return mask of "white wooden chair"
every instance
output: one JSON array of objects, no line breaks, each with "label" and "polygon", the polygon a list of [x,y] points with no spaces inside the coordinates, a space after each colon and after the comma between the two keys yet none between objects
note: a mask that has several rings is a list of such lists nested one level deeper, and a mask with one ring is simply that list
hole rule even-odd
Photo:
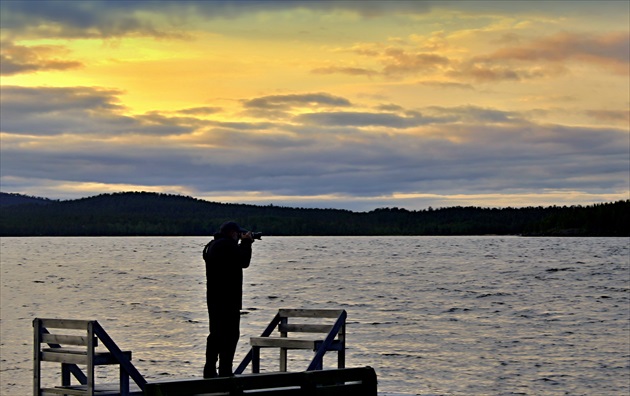
[{"label": "white wooden chair", "polygon": [[[133,379],[141,392],[147,382],[131,363],[131,351],[121,351],[97,321],[91,320],[57,319],[47,319],[37,318],[33,320],[34,332],[34,395],[45,395],[52,394],[90,396],[100,394],[96,387],[94,370],[96,366],[116,364],[120,366],[120,379],[117,394],[124,396],[139,393],[135,391],[130,393],[129,378]],[[61,364],[61,386],[41,388],[41,374],[42,362],[56,362]],[[100,342],[108,350],[103,352],[95,350]],[[71,385],[71,373],[80,384]],[[81,368],[77,365],[85,366],[86,374]]]},{"label": "white wooden chair", "polygon": [[[254,337],[250,339],[251,350],[236,370],[235,374],[241,374],[251,361],[253,373],[260,373],[260,348],[279,348],[280,354],[280,371],[287,371],[287,351],[291,349],[313,350],[315,354],[306,371],[323,369],[323,355],[328,351],[337,351],[338,359],[338,368],[345,368],[345,339],[347,314],[345,310],[337,309],[280,309],[265,331],[258,337]],[[294,318],[334,319],[333,323],[326,324],[298,323],[292,322]],[[302,338],[289,337],[290,333],[319,333],[320,337]],[[279,330],[277,336],[272,335],[275,329]]]}]

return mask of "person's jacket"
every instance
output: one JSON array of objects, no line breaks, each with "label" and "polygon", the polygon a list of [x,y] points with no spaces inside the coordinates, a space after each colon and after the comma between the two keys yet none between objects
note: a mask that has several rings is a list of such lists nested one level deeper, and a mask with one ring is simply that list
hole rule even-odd
[{"label": "person's jacket", "polygon": [[220,233],[214,235],[214,239],[209,245],[204,256],[206,266],[207,288],[207,300],[209,310],[238,310],[242,309],[242,295],[243,269],[248,267],[250,263],[252,251],[250,240],[242,240],[240,244],[235,240]]}]

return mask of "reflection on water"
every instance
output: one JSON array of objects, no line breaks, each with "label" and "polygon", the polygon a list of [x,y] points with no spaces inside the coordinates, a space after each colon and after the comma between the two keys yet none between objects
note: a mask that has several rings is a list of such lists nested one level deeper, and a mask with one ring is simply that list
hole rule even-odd
[{"label": "reflection on water", "polygon": [[[348,367],[372,365],[379,375],[379,392],[455,395],[492,395],[515,394],[538,395],[626,395],[630,390],[630,270],[628,238],[409,237],[399,238],[266,237],[255,243],[252,265],[245,273],[244,311],[237,361],[246,354],[249,336],[259,335],[279,308],[345,308],[348,312]],[[98,320],[122,348],[133,350],[136,367],[150,380],[201,376],[207,331],[204,266],[200,252],[207,238],[3,238],[1,242],[1,395],[31,394],[32,322],[33,317],[65,317]],[[304,370],[312,356],[309,352],[290,351],[289,370]],[[277,353],[263,351],[263,370],[277,371]],[[335,367],[336,356],[325,359],[325,367]],[[55,382],[56,368],[44,381]]]}]

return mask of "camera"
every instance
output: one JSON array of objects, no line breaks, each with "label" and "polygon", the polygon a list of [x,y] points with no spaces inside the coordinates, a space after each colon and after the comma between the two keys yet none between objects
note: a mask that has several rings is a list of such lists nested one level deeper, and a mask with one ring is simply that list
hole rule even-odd
[{"label": "camera", "polygon": [[[262,234],[264,233],[260,232],[254,232],[252,231],[251,233],[252,239],[256,239],[261,240]],[[240,234],[244,234],[247,232],[243,232]]]}]

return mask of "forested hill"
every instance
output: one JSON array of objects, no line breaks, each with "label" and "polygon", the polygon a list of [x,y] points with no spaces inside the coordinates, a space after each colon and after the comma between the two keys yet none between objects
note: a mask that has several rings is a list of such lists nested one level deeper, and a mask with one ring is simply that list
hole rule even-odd
[{"label": "forested hill", "polygon": [[19,205],[28,203],[33,204],[46,204],[51,203],[56,201],[45,198],[36,197],[19,194],[11,193],[4,193],[0,192],[0,207]]},{"label": "forested hill", "polygon": [[382,208],[367,213],[333,209],[314,209],[217,203],[176,195],[149,193],[116,193],[65,201],[37,200],[33,203],[3,205],[0,209],[0,236],[135,236],[145,235],[162,236],[208,236],[213,234],[221,223],[233,219],[246,228],[269,235],[479,235],[485,234],[514,235],[609,236],[630,236],[630,200],[589,206],[508,208],[455,207],[414,211],[397,208]]}]

